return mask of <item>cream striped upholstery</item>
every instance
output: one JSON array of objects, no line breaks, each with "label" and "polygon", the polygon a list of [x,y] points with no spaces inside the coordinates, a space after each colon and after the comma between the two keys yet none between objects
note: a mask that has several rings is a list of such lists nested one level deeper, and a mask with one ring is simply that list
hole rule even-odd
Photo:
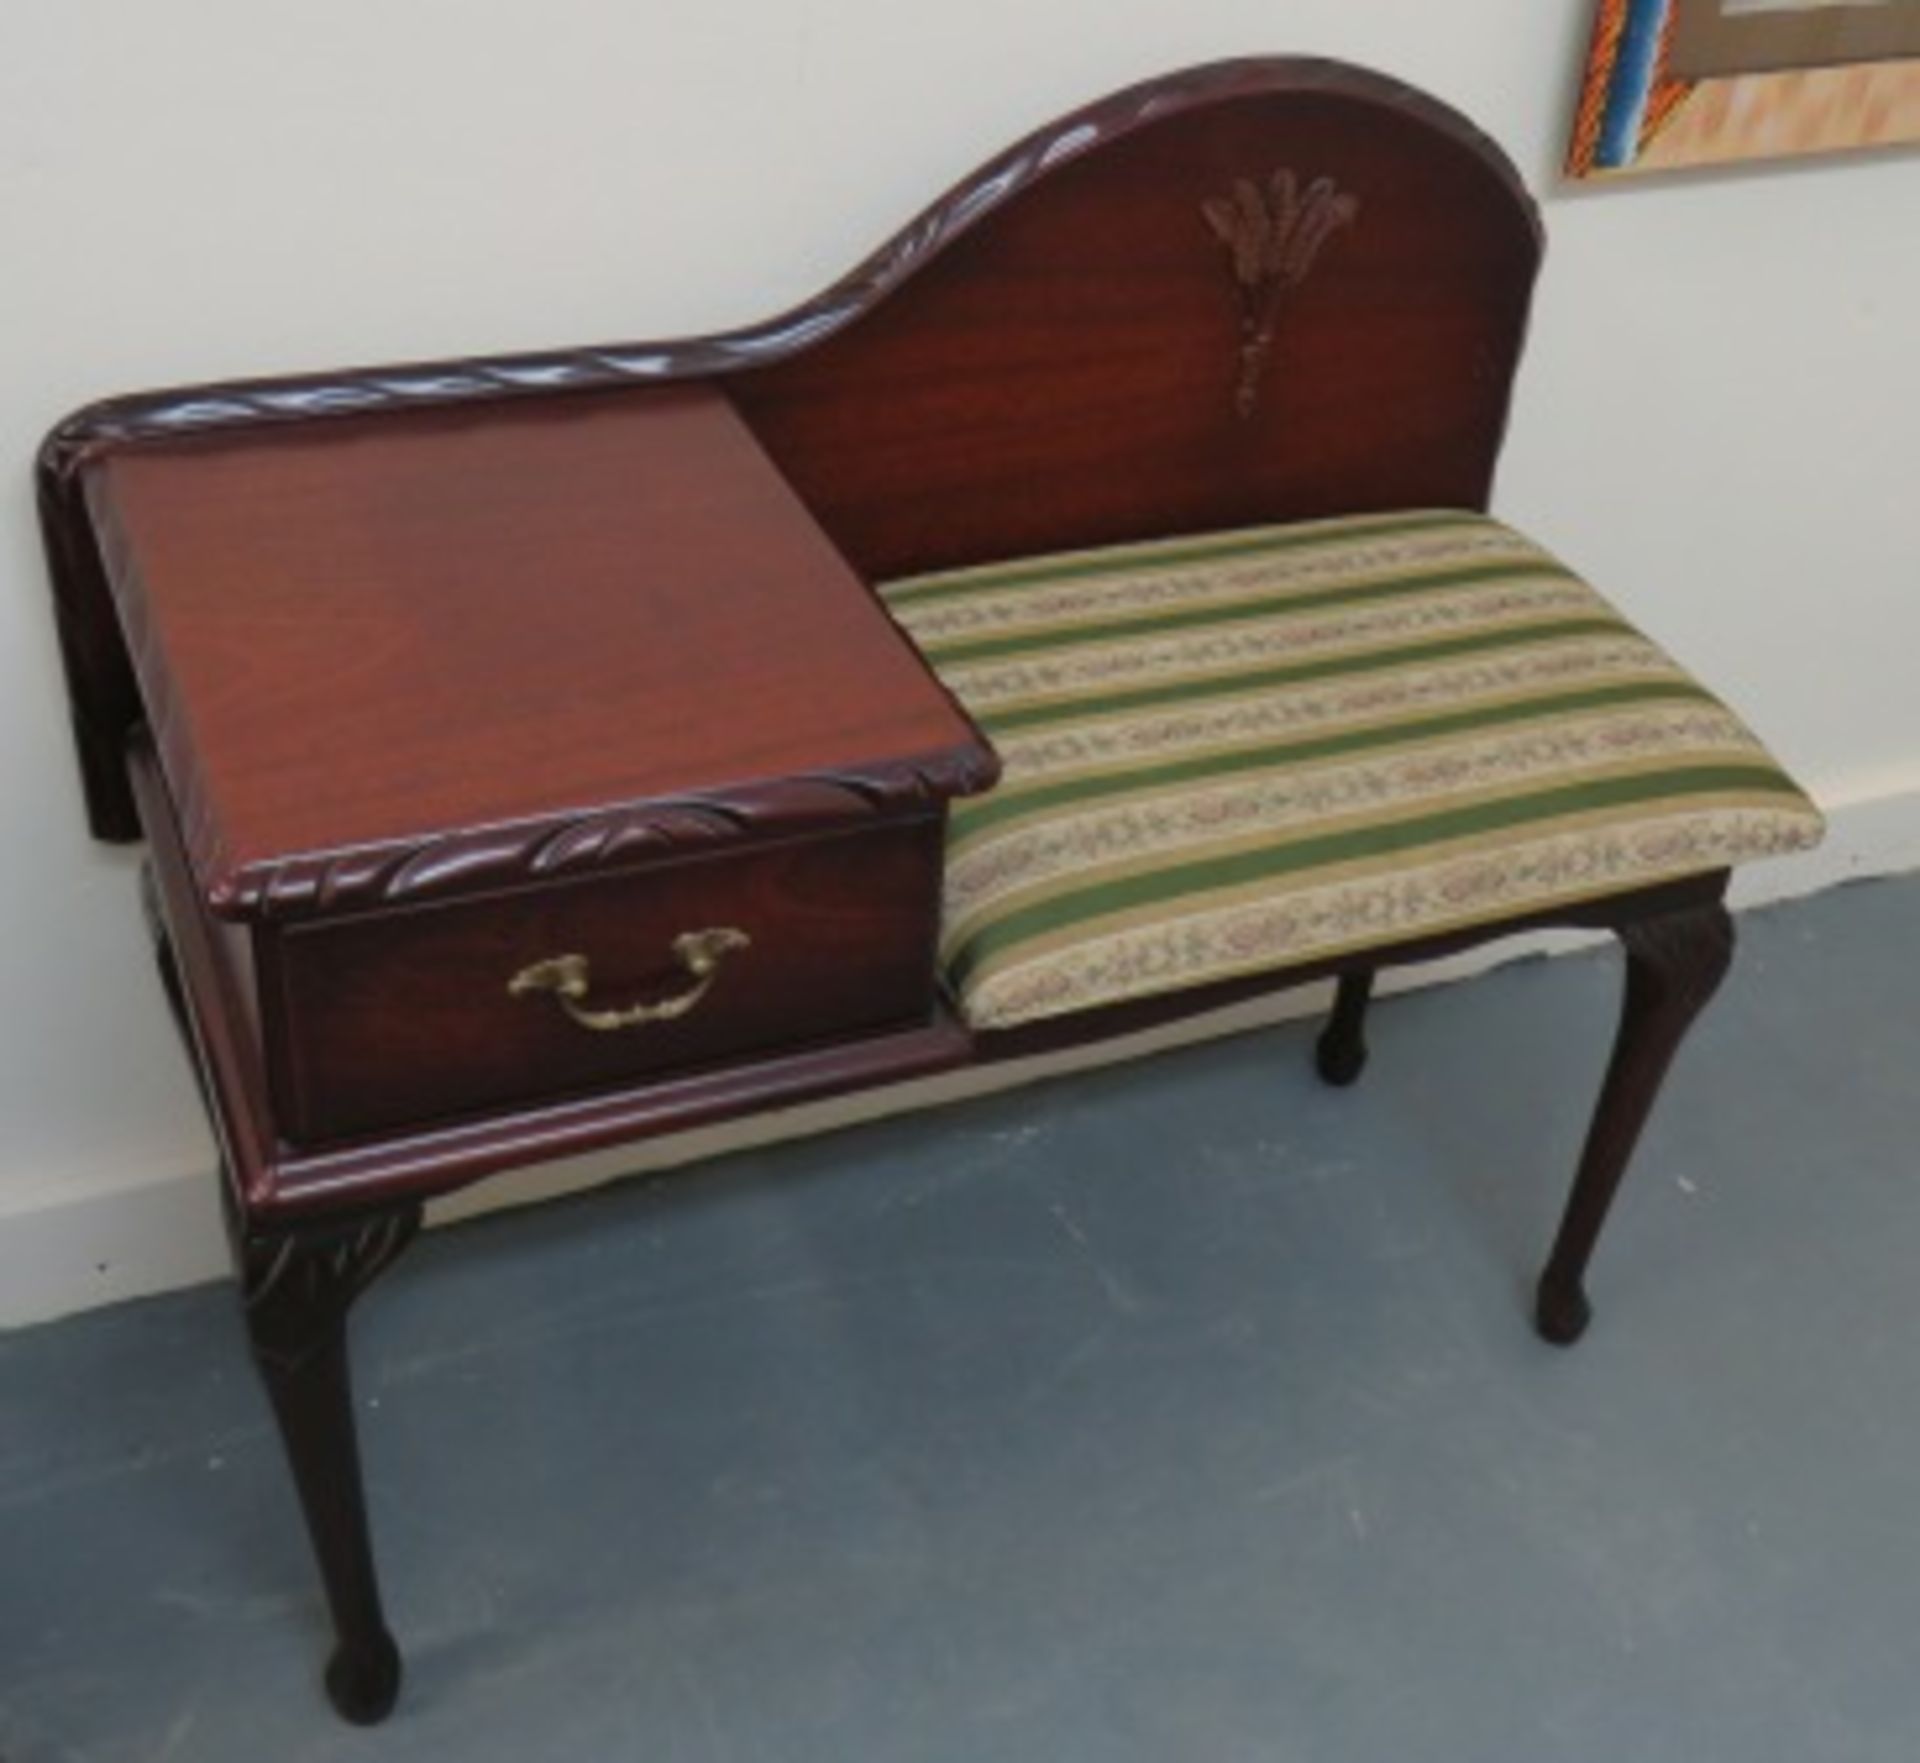
[{"label": "cream striped upholstery", "polygon": [[1000,749],[1005,777],[990,795],[954,806],[948,851],[942,958],[970,1022],[988,1029],[1501,920],[1817,843],[1821,816],[1736,717],[1584,583],[1524,537],[1479,514],[1415,511],[1053,556],[896,582],[881,590],[891,611]]}]

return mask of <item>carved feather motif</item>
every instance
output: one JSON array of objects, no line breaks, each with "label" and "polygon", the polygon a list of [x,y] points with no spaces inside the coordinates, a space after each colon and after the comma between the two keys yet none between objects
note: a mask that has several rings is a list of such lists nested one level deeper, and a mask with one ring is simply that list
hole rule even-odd
[{"label": "carved feather motif", "polygon": [[1278,168],[1269,176],[1264,190],[1250,178],[1236,178],[1230,195],[1206,199],[1202,204],[1203,218],[1229,255],[1242,306],[1240,373],[1235,393],[1235,408],[1244,419],[1253,415],[1285,296],[1309,276],[1324,246],[1335,232],[1356,222],[1361,208],[1357,196],[1339,190],[1332,178],[1321,176],[1303,188],[1293,168]]}]

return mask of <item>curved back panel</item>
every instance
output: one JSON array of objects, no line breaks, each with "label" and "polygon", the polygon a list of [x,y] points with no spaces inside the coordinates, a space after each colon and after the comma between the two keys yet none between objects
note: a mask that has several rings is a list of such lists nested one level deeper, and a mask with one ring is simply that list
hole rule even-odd
[{"label": "curved back panel", "polygon": [[702,337],[182,387],[108,400],[74,413],[45,439],[37,465],[40,510],[92,826],[101,838],[138,838],[122,749],[143,711],[83,494],[85,467],[102,453],[205,433],[509,399],[628,395],[688,377],[720,380],[831,536],[872,579],[1019,554],[1236,525],[1424,505],[1482,508],[1488,495],[1541,244],[1533,207],[1501,152],[1454,112],[1406,86],[1338,62],[1265,58],[1204,67],[1132,88],[1039,131],[959,186],[832,289],[769,323]]},{"label": "curved back panel", "polygon": [[877,578],[1041,550],[1394,507],[1486,505],[1541,244],[1533,208],[1499,151],[1444,106],[1373,74],[1321,61],[1230,62],[1124,93],[1039,133],[959,187],[893,247],[852,279],[885,292],[832,334],[729,380],[736,402],[819,518],[858,566]]}]

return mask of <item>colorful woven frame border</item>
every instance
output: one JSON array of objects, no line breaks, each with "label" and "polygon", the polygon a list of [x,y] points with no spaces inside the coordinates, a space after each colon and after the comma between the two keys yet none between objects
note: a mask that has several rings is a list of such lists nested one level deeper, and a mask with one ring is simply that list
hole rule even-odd
[{"label": "colorful woven frame border", "polygon": [[1676,33],[1707,0],[1600,0],[1566,170],[1577,178],[1920,142],[1920,58],[1902,57],[1770,66],[1723,74],[1674,75]]},{"label": "colorful woven frame border", "polygon": [[1569,175],[1580,177],[1630,168],[1660,127],[1693,92],[1694,84],[1665,76],[1676,15],[1674,0],[1600,0],[1568,164]]}]

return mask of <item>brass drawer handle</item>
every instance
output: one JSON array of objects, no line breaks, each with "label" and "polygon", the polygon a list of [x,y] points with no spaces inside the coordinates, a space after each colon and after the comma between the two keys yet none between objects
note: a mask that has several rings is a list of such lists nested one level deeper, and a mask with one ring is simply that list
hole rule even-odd
[{"label": "brass drawer handle", "polygon": [[584,1003],[591,986],[588,957],[570,953],[537,962],[516,973],[507,984],[508,993],[516,997],[551,992],[571,1019],[582,1028],[596,1032],[614,1032],[648,1024],[675,1020],[688,1014],[702,1001],[714,982],[723,956],[750,946],[750,938],[738,929],[718,927],[680,934],[672,941],[672,951],[693,983],[687,990],[655,1003],[639,1003],[623,1009],[592,1009]]}]

